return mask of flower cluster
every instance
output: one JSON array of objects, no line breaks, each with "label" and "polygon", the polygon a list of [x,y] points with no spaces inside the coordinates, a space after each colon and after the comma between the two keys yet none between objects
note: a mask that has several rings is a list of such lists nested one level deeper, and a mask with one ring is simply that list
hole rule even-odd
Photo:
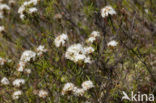
[{"label": "flower cluster", "polygon": [[62,92],[62,96],[63,95],[67,93],[72,91],[73,90],[74,90],[75,85],[72,83],[66,83],[63,88]]},{"label": "flower cluster", "polygon": [[116,11],[110,6],[105,6],[105,7],[101,9],[101,16],[104,18],[108,16],[109,15],[115,15],[116,13]]},{"label": "flower cluster", "polygon": [[[24,12],[25,12],[27,7],[33,5],[35,6],[36,4],[37,6],[38,0],[31,0],[29,1],[25,1],[23,4],[23,6],[22,4],[18,10],[19,15],[20,13],[20,18],[23,19],[25,18]],[[28,9],[28,13],[31,14],[38,11],[37,8],[33,7],[29,8]]]},{"label": "flower cluster", "polygon": [[36,54],[36,53],[30,50],[25,50],[27,51],[24,51],[20,59],[20,61],[24,62],[28,62],[32,59],[33,60],[35,60]]},{"label": "flower cluster", "polygon": [[18,90],[14,92],[12,96],[13,99],[19,99],[19,96],[22,95],[22,91]]},{"label": "flower cluster", "polygon": [[81,85],[84,90],[87,90],[94,87],[93,82],[89,80],[84,82],[83,81],[82,85]]},{"label": "flower cluster", "polygon": [[68,38],[67,34],[64,34],[64,33],[60,35],[55,38],[54,42],[56,47],[64,46],[66,40],[67,42]]},{"label": "flower cluster", "polygon": [[13,81],[13,85],[16,87],[20,87],[21,85],[25,84],[25,80],[23,79],[17,79]]},{"label": "flower cluster", "polygon": [[3,19],[4,17],[4,11],[10,11],[10,7],[6,4],[4,4],[0,3],[0,19]]},{"label": "flower cluster", "polygon": [[70,92],[71,92],[76,96],[83,96],[85,92],[86,91],[94,87],[93,83],[91,83],[93,82],[89,80],[84,82],[83,82],[81,86],[83,87],[81,88],[76,87],[73,83],[66,83],[63,88],[62,93],[62,95],[64,95]]},{"label": "flower cluster", "polygon": [[79,62],[84,61],[84,63],[91,63],[90,57],[87,55],[89,54],[93,52],[94,52],[94,48],[90,47],[85,47],[82,45],[78,43],[79,44],[74,44],[69,47],[68,48],[65,54],[65,57],[70,60],[75,62],[75,63]]},{"label": "flower cluster", "polygon": [[[85,63],[92,63],[91,59],[89,55],[90,54],[94,52],[94,48],[90,46],[85,46],[79,43],[75,44],[74,44],[68,47],[67,51],[66,49],[65,57],[70,60],[76,63],[82,62],[83,61]],[[88,43],[93,43],[97,38],[98,36],[99,38],[100,34],[98,31],[93,31],[90,36],[86,41]]]},{"label": "flower cluster", "polygon": [[23,72],[24,68],[25,68],[26,64],[32,60],[34,61],[36,58],[36,56],[40,56],[44,53],[47,52],[47,48],[46,50],[45,47],[41,45],[36,49],[36,52],[29,50],[24,51],[22,55],[21,56],[18,66],[17,71],[22,72]]},{"label": "flower cluster", "polygon": [[7,85],[10,84],[9,80],[5,77],[3,77],[1,81],[1,82],[3,85]]},{"label": "flower cluster", "polygon": [[83,96],[85,92],[86,91],[82,88],[80,88],[74,87],[73,92],[74,95],[77,96]]},{"label": "flower cluster", "polygon": [[37,48],[36,52],[37,50],[37,55],[40,56],[44,53],[47,52],[47,48],[46,50],[45,47],[42,45],[41,45]]},{"label": "flower cluster", "polygon": [[[23,54],[22,54],[18,65],[19,65],[18,69],[16,69],[20,72],[24,72],[23,71],[27,73],[28,74],[32,73],[31,72],[31,69],[24,69],[27,63],[31,61],[31,60],[33,61],[35,60],[37,56],[41,56],[43,53],[47,52],[47,48],[46,50],[45,47],[42,45],[40,45],[37,49],[36,47],[36,52],[29,50],[24,51]],[[21,85],[25,84],[25,80],[23,79],[17,79],[15,80],[14,80],[12,84],[16,87],[20,87]],[[49,93],[43,90],[40,90],[38,96],[39,94],[39,97],[45,98],[48,94]],[[22,91],[17,91],[15,92],[14,92],[12,97],[14,98],[12,99],[19,99],[19,95],[23,94],[22,93]]]},{"label": "flower cluster", "polygon": [[18,69],[16,69],[20,72],[22,72],[23,71],[26,64],[28,62],[31,60],[35,60],[36,54],[35,52],[29,50],[25,50],[27,51],[24,51],[20,59],[19,66],[18,64]]},{"label": "flower cluster", "polygon": [[48,92],[44,90],[40,90],[38,94],[38,96],[42,98],[46,98],[48,96]]},{"label": "flower cluster", "polygon": [[97,39],[95,38],[100,37],[100,33],[97,31],[93,31],[90,35],[88,39],[85,41],[88,43],[92,43]]},{"label": "flower cluster", "polygon": [[109,47],[116,47],[118,44],[119,43],[114,40],[113,40],[111,41],[106,45]]}]

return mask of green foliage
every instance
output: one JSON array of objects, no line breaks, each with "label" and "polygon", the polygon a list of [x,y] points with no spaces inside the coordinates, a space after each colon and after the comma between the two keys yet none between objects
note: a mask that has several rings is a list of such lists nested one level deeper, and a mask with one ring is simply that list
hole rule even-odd
[{"label": "green foliage", "polygon": [[[135,0],[139,3],[129,0],[122,0],[118,1],[114,0],[98,0],[70,0],[42,0],[37,4],[38,12],[34,14],[29,14],[28,11],[29,5],[26,9],[26,18],[21,21],[17,12],[19,6],[22,5],[25,0],[19,0],[15,6],[11,8],[11,14],[8,13],[2,21],[1,19],[1,25],[5,26],[6,31],[0,34],[1,35],[0,44],[0,57],[5,58],[12,57],[13,62],[5,64],[4,66],[0,66],[0,79],[6,75],[11,82],[17,78],[22,78],[26,80],[26,83],[21,88],[17,88],[12,85],[6,86],[0,84],[1,89],[0,96],[0,103],[43,103],[86,103],[86,101],[93,103],[116,103],[120,102],[127,103],[131,103],[127,100],[121,101],[122,91],[125,90],[130,96],[130,91],[139,91],[149,93],[154,91],[154,83],[151,79],[151,75],[147,69],[147,65],[154,75],[155,71],[155,58],[156,50],[155,43],[156,45],[155,28],[155,22],[154,11],[156,8],[154,4],[155,0],[141,0],[143,1]],[[90,45],[96,50],[91,56],[93,60],[93,64],[84,64],[83,62],[75,63],[65,58],[66,49],[71,45],[79,42],[86,45],[85,41],[93,30],[98,30],[102,36],[94,43]],[[38,45],[44,45],[48,50],[48,52],[39,57],[34,61],[27,64],[25,68],[29,68],[32,70],[31,74],[16,72],[21,55],[24,50],[31,50],[35,51]],[[71,82],[80,88],[82,83],[87,80],[92,80],[95,86],[94,88],[85,92],[84,96],[75,96],[71,94],[64,95],[60,94],[65,83]],[[69,40],[64,47],[56,48],[54,42],[55,37],[63,33],[68,33]],[[106,17],[108,18],[101,18],[100,11],[106,4],[111,6],[117,11],[117,15]],[[14,91],[19,89],[23,91],[23,94],[19,100],[13,100],[11,96]],[[41,89],[44,89],[48,91],[48,96],[44,99],[39,97],[35,92]],[[119,43],[117,47],[108,47],[107,43],[113,39],[117,40]],[[148,13],[145,13],[145,9],[148,9]]]}]

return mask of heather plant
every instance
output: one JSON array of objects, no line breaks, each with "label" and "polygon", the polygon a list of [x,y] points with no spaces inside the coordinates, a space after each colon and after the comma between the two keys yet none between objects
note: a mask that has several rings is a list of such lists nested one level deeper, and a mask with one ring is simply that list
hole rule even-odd
[{"label": "heather plant", "polygon": [[156,0],[0,0],[0,70],[0,103],[131,103],[132,101],[122,99],[123,93],[131,94],[131,90],[136,93],[151,94],[156,95],[156,50],[156,15]]}]

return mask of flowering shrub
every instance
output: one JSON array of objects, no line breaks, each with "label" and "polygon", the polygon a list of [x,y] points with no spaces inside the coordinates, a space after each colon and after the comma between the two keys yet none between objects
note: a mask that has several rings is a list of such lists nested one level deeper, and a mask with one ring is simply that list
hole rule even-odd
[{"label": "flowering shrub", "polygon": [[155,32],[156,24],[155,26],[154,10],[156,9],[154,0],[113,0],[52,0],[0,0],[0,42],[0,81],[1,79],[0,85],[1,89],[0,94],[0,101],[3,103],[105,103],[118,103],[120,102],[127,103],[126,100],[121,101],[123,89],[127,94],[132,91],[144,93],[155,93],[155,87],[156,80],[155,76],[156,56],[156,50],[155,45],[156,41]]}]

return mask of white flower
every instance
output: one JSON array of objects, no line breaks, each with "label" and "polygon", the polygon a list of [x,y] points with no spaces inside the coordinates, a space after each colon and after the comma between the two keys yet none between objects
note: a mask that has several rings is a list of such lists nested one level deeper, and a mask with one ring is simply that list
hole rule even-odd
[{"label": "white flower", "polygon": [[94,48],[92,47],[84,47],[84,50],[86,54],[89,54],[94,52]]},{"label": "white flower", "polygon": [[12,96],[13,99],[19,99],[19,96],[22,95],[22,91],[18,90],[19,91],[15,91]]},{"label": "white flower", "polygon": [[18,12],[19,14],[23,14],[23,13],[25,10],[25,6],[21,6],[20,8],[19,6]]},{"label": "white flower", "polygon": [[25,15],[24,14],[20,14],[20,19],[22,19],[22,21],[25,17]]},{"label": "white flower", "polygon": [[33,3],[33,5],[37,5],[37,4],[39,0],[30,0],[31,3]]},{"label": "white flower", "polygon": [[44,53],[47,52],[47,48],[46,50],[45,47],[42,45],[40,45],[37,49],[37,55],[40,56]]},{"label": "white flower", "polygon": [[62,96],[63,95],[75,89],[73,88],[75,87],[73,83],[66,83],[63,88],[62,92]]},{"label": "white flower", "polygon": [[30,14],[34,13],[38,11],[37,8],[33,7],[34,8],[29,8],[29,12]]},{"label": "white flower", "polygon": [[92,43],[97,39],[95,38],[100,37],[100,33],[97,31],[93,31],[90,35],[88,39],[85,41],[88,43]]},{"label": "white flower", "polygon": [[144,12],[148,14],[149,10],[147,9],[143,10],[146,11]]},{"label": "white flower", "polygon": [[70,60],[76,63],[80,61],[84,61],[84,63],[91,63],[90,57],[88,56],[87,55],[93,52],[94,52],[94,48],[90,47],[84,47],[83,45],[79,44],[74,44],[69,47],[68,48],[65,54],[65,57]]},{"label": "white flower", "polygon": [[8,79],[5,77],[3,77],[1,81],[2,84],[7,85],[10,83]]},{"label": "white flower", "polygon": [[36,54],[35,52],[29,50],[25,50],[27,51],[24,51],[20,59],[20,61],[27,62],[28,62],[32,59],[33,60],[35,60]]},{"label": "white flower", "polygon": [[28,74],[32,73],[31,72],[31,69],[25,69],[24,71]]},{"label": "white flower", "polygon": [[85,90],[84,89],[75,87],[73,90],[74,95],[77,96],[83,96],[85,92]]},{"label": "white flower", "polygon": [[56,47],[60,47],[61,45],[64,46],[66,40],[67,42],[68,38],[67,34],[63,34],[65,33],[62,34],[59,36],[55,38],[54,42]]},{"label": "white flower", "polygon": [[65,57],[70,60],[75,62],[82,61],[86,58],[85,52],[83,46],[80,44],[74,44],[69,47],[68,48],[65,54]]},{"label": "white flower", "polygon": [[110,6],[105,6],[105,7],[101,9],[101,16],[104,18],[109,15],[115,15],[116,13],[116,11]]},{"label": "white flower", "polygon": [[39,0],[32,0],[28,1],[25,1],[23,4],[23,6],[28,6],[32,4],[35,5],[37,5],[38,1]]},{"label": "white flower", "polygon": [[0,12],[0,19],[3,19],[4,18],[3,13],[4,12]]},{"label": "white flower", "polygon": [[26,6],[25,7],[31,4],[33,2],[27,1],[25,1],[22,6]]},{"label": "white flower", "polygon": [[[20,13],[20,18],[23,20],[25,17],[24,12],[26,9],[27,8],[31,5],[37,5],[38,1],[39,0],[32,0],[28,1],[25,1],[23,4],[23,6],[22,4],[18,10],[19,15]],[[37,12],[37,8],[33,7],[31,8],[29,8],[28,13],[33,14],[31,13]]]},{"label": "white flower", "polygon": [[93,83],[91,83],[93,82],[89,80],[84,82],[83,82],[81,86],[82,86],[82,87],[85,91],[89,89],[94,87]]},{"label": "white flower", "polygon": [[48,92],[44,90],[40,90],[38,95],[40,96],[38,97],[45,98],[47,95],[48,97]]},{"label": "white flower", "polygon": [[24,68],[26,64],[26,63],[22,61],[20,61],[18,65],[17,71],[22,72],[23,72]]},{"label": "white flower", "polygon": [[8,5],[4,4],[0,4],[0,10],[10,10],[10,7]]},{"label": "white flower", "polygon": [[0,57],[0,64],[1,66],[5,64],[6,60]]},{"label": "white flower", "polygon": [[5,27],[4,26],[0,26],[0,32],[1,32],[5,31]]},{"label": "white flower", "polygon": [[25,80],[23,79],[17,79],[13,81],[13,85],[16,87],[19,87],[23,84],[25,84]]},{"label": "white flower", "polygon": [[92,62],[90,57],[89,56],[85,58],[84,63],[88,63],[91,64]]},{"label": "white flower", "polygon": [[9,0],[9,4],[12,5],[14,5],[16,2],[16,0]]},{"label": "white flower", "polygon": [[107,46],[114,47],[118,45],[118,44],[119,43],[114,40],[110,41],[107,45]]},{"label": "white flower", "polygon": [[94,37],[90,37],[85,41],[88,43],[92,43],[97,39]]},{"label": "white flower", "polygon": [[99,37],[100,37],[100,33],[97,31],[93,31],[90,36],[91,37],[96,37],[94,38]]}]

